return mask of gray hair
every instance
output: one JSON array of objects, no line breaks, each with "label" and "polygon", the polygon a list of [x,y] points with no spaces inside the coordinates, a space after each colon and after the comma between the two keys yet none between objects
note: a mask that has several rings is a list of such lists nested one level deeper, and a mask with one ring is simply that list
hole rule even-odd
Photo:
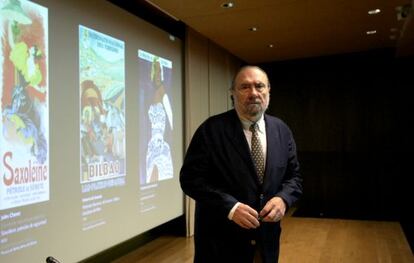
[{"label": "gray hair", "polygon": [[259,70],[263,72],[265,75],[268,81],[267,85],[270,89],[270,83],[269,78],[267,74],[263,69],[258,66],[254,65],[245,65],[241,67],[240,67],[236,74],[234,76],[232,80],[230,90],[234,90],[235,86],[235,82],[238,75],[243,71],[249,68],[254,68]]}]

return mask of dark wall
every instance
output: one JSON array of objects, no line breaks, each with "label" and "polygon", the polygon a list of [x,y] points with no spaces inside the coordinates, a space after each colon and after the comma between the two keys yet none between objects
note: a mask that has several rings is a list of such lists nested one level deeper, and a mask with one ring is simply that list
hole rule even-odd
[{"label": "dark wall", "polygon": [[304,195],[298,206],[298,213],[307,216],[384,220],[414,221],[408,215],[409,211],[412,187],[409,183],[412,176],[411,166],[413,153],[413,118],[410,112],[411,92],[413,85],[414,58],[395,59],[393,50],[387,49],[361,53],[260,65],[268,72],[272,86],[269,113],[283,119],[291,128],[296,139],[304,182]]},{"label": "dark wall", "polygon": [[106,0],[113,4],[118,6],[123,9],[152,24],[179,38],[184,39],[185,35],[185,25],[182,21],[177,21],[161,11],[151,4],[144,0],[133,0],[135,1],[127,0]]}]

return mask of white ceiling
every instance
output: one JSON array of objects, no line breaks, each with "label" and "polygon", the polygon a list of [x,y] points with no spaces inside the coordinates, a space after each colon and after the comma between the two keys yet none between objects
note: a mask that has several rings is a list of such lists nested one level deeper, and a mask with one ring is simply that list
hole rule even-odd
[{"label": "white ceiling", "polygon": [[[233,0],[234,7],[225,9],[221,7],[225,0],[150,0],[149,2],[168,14],[183,22],[209,39],[238,57],[250,63],[269,62],[355,52],[384,48],[396,48],[397,55],[414,55],[414,19],[411,11],[406,19],[398,20],[397,7],[411,4],[413,0]],[[369,15],[368,10],[381,9],[380,13],[373,15]],[[365,32],[375,30],[375,34],[369,35]],[[249,31],[251,27],[256,27],[258,31]]]}]

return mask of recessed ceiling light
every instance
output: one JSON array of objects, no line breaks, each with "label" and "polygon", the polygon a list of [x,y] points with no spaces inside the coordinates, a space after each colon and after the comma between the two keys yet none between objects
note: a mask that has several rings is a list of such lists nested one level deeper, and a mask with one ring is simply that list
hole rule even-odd
[{"label": "recessed ceiling light", "polygon": [[369,30],[371,31],[366,31],[367,36],[368,35],[372,35],[377,33],[377,31],[375,30]]},{"label": "recessed ceiling light", "polygon": [[273,48],[274,46],[274,44],[269,44],[268,46],[269,48]]},{"label": "recessed ceiling light", "polygon": [[230,2],[225,2],[227,3],[224,3],[220,6],[223,8],[230,8],[234,7],[234,3]]},{"label": "recessed ceiling light", "polygon": [[256,32],[258,30],[257,27],[253,27],[249,28],[249,31]]},{"label": "recessed ceiling light", "polygon": [[369,10],[368,13],[370,15],[372,15],[380,13],[382,11],[379,9],[371,9],[373,10]]}]

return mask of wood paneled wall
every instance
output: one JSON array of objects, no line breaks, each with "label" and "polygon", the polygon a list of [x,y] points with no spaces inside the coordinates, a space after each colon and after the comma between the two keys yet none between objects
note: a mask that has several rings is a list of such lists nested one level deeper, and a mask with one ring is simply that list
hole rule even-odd
[{"label": "wood paneled wall", "polygon": [[[210,116],[226,111],[232,107],[230,98],[229,90],[233,76],[241,64],[241,61],[225,50],[219,47],[206,38],[187,27],[185,43],[185,139],[186,145],[185,149],[187,148],[194,133],[200,124]],[[186,197],[186,205],[187,235],[193,235],[194,214],[195,201]]]}]

